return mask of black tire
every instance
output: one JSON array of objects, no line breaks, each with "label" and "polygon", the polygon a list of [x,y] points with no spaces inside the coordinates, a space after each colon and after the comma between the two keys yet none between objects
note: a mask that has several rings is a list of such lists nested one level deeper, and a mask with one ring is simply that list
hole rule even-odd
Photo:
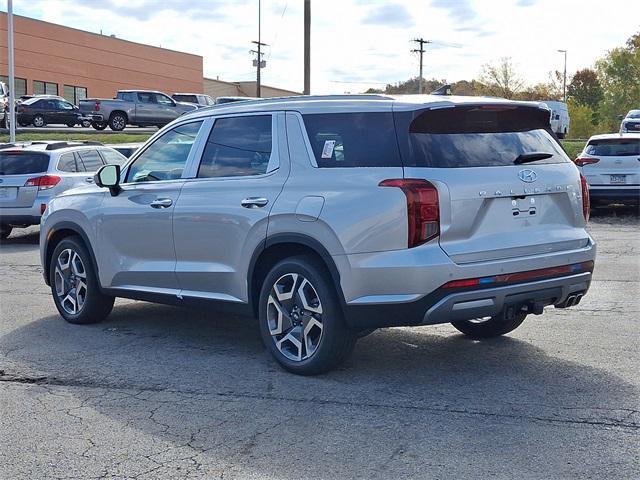
[{"label": "black tire", "polygon": [[101,131],[107,128],[107,123],[103,122],[91,122],[91,126],[96,130]]},{"label": "black tire", "polygon": [[10,235],[12,231],[13,226],[12,228],[10,225],[0,225],[0,239],[5,240],[3,239],[7,239]]},{"label": "black tire", "polygon": [[75,127],[76,124],[74,123],[67,123],[66,125],[71,128],[74,127]]},{"label": "black tire", "polygon": [[[296,256],[280,261],[271,269],[264,280],[259,299],[259,321],[262,339],[269,352],[282,367],[290,372],[301,375],[316,375],[332,370],[345,360],[353,350],[356,340],[356,334],[346,327],[337,294],[332,280],[325,267],[317,260],[309,256]],[[301,313],[299,317],[301,325],[290,329],[284,328],[279,339],[277,334],[272,336],[268,317],[278,310],[272,305],[268,305],[270,295],[277,282],[290,274],[298,275],[297,279],[292,277],[291,291],[294,295],[291,300],[294,310]],[[309,357],[293,360],[277,347],[276,342],[285,343],[285,338],[297,328],[299,333],[309,326],[303,322],[314,316],[322,325],[321,332],[312,353],[309,354],[309,347],[301,343],[299,348],[300,358],[303,350]],[[298,303],[305,306],[297,292],[301,289],[303,278],[307,280],[321,310],[321,314],[314,314],[303,309],[297,311]],[[286,317],[293,319],[291,311]],[[285,308],[284,300],[280,305]]]},{"label": "black tire", "polygon": [[[90,324],[100,322],[106,318],[112,310],[115,298],[105,295],[101,292],[91,259],[86,247],[78,237],[67,237],[56,246],[51,259],[49,278],[54,302],[61,316],[68,322],[74,324]],[[65,269],[59,269],[60,273],[67,271],[71,273],[79,273],[73,284],[79,285],[77,278],[82,281],[81,274],[84,273],[84,300],[75,313],[69,311],[68,305],[79,305],[79,296],[75,294],[75,301],[65,299],[71,297],[76,290],[71,289],[67,290],[70,285],[69,281],[61,282],[59,280],[57,267],[59,257],[62,265],[70,265]],[[78,265],[68,252],[73,252],[81,259],[80,268],[72,269],[71,264]],[[59,285],[61,286],[60,291],[69,293],[58,293]]]},{"label": "black tire", "polygon": [[513,319],[509,320],[504,319],[503,315],[499,315],[483,320],[479,319],[475,320],[466,320],[451,323],[455,328],[464,334],[474,339],[485,339],[500,336],[508,333],[514,330],[523,323],[527,315],[526,313],[517,313]]},{"label": "black tire", "polygon": [[46,123],[43,116],[41,115],[35,115],[32,121],[33,126],[38,128],[46,126]]},{"label": "black tire", "polygon": [[115,112],[111,114],[109,119],[108,124],[111,130],[116,131],[121,131],[125,128],[127,123],[127,119],[126,115],[120,112]]},{"label": "black tire", "polygon": [[92,122],[88,120],[82,120],[80,123],[82,127],[87,128],[91,127],[92,126]]},{"label": "black tire", "polygon": [[30,125],[27,123],[21,122],[18,124],[22,127],[27,127]]}]

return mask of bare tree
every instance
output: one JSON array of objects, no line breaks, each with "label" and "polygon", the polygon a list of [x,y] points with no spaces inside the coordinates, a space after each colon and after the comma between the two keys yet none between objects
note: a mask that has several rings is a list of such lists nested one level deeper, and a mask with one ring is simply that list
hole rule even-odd
[{"label": "bare tree", "polygon": [[488,63],[483,66],[480,80],[485,86],[485,93],[489,95],[502,97],[509,99],[513,98],[524,88],[524,82],[516,70],[514,65],[510,57],[502,57],[497,64]]}]

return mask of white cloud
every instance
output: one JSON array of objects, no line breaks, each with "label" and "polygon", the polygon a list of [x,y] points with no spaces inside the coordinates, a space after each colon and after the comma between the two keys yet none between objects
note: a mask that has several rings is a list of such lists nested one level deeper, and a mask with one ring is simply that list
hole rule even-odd
[{"label": "white cloud", "polygon": [[[605,7],[597,0],[491,0],[440,0],[374,1],[352,0],[312,0],[312,93],[360,92],[372,86],[404,80],[418,73],[418,58],[409,51],[416,46],[410,40],[417,37],[441,41],[426,46],[424,77],[452,80],[475,78],[484,63],[506,56],[512,57],[529,83],[545,81],[550,71],[562,68],[562,56],[555,50],[568,49],[568,72],[589,66],[608,49],[622,45],[629,36],[640,29],[640,2],[610,0]],[[31,0],[14,4],[16,13],[81,29],[115,35],[120,38],[203,55],[205,75],[231,81],[255,79],[250,53],[251,41],[257,39],[257,0],[178,0],[162,3],[149,0],[106,0],[91,2],[84,0]],[[266,50],[267,67],[263,72],[263,83],[301,91],[303,80],[303,16],[301,0],[262,0],[262,41],[270,45]],[[447,47],[450,43],[461,44],[460,48]]]}]

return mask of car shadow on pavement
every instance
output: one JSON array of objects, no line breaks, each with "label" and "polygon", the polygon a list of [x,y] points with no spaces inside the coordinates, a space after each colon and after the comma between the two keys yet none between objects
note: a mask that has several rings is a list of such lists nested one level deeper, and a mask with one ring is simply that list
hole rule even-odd
[{"label": "car shadow on pavement", "polygon": [[[33,379],[31,383],[70,388],[65,394],[77,397],[73,416],[100,414],[120,426],[123,436],[139,432],[156,437],[162,445],[143,454],[148,456],[167,452],[167,444],[189,456],[198,456],[199,464],[224,465],[267,477],[296,478],[274,462],[284,446],[296,445],[303,439],[314,444],[315,451],[288,452],[288,462],[312,465],[339,443],[343,447],[365,443],[378,446],[357,453],[363,474],[381,467],[389,458],[378,451],[410,429],[419,442],[428,442],[441,431],[455,445],[476,434],[480,438],[487,433],[479,425],[445,433],[447,423],[489,422],[489,429],[508,422],[518,426],[523,420],[552,425],[605,425],[611,428],[625,428],[638,392],[613,373],[557,357],[530,343],[511,336],[484,342],[471,341],[445,326],[378,330],[359,342],[352,358],[336,371],[317,377],[300,377],[286,373],[275,365],[263,348],[255,321],[205,310],[191,310],[120,300],[107,322],[88,326],[69,325],[55,315],[39,319],[0,337],[0,352],[7,362],[4,374]],[[527,442],[541,442],[540,449],[564,448],[552,439],[536,438],[533,432]],[[474,455],[467,451],[466,463]]]}]

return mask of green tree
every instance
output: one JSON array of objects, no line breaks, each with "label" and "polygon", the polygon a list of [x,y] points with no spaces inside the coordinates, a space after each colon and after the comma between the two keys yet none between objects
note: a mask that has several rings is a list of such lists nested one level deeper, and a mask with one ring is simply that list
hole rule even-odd
[{"label": "green tree", "polygon": [[640,107],[640,32],[630,37],[625,47],[612,49],[601,59],[596,64],[596,68],[603,91],[603,99],[598,108],[598,116],[603,126],[612,131],[617,130],[619,123],[619,116],[625,114],[628,110]]},{"label": "green tree", "polygon": [[567,103],[571,123],[569,135],[573,138],[587,138],[599,131],[598,127],[593,123],[594,111],[590,106],[577,102],[570,98]]},{"label": "green tree", "polygon": [[593,110],[597,109],[603,97],[603,90],[595,70],[589,68],[585,68],[576,72],[573,76],[567,88],[568,98],[579,104],[588,106]]}]

